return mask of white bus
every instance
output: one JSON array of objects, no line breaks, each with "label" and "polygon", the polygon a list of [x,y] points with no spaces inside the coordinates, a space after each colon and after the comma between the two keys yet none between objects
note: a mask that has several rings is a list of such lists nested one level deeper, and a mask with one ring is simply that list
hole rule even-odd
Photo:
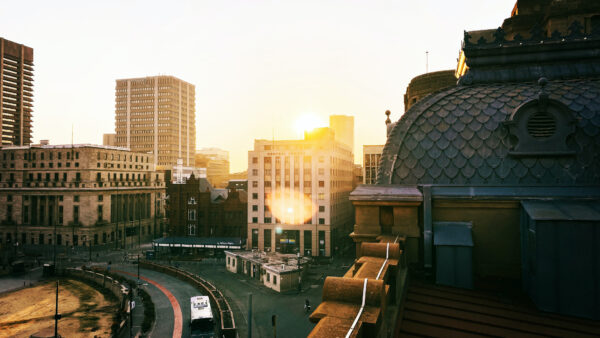
[{"label": "white bus", "polygon": [[190,326],[191,332],[191,337],[196,337],[209,338],[215,337],[215,331],[214,327],[215,325],[209,297],[207,296],[195,296],[190,298],[191,312]]}]

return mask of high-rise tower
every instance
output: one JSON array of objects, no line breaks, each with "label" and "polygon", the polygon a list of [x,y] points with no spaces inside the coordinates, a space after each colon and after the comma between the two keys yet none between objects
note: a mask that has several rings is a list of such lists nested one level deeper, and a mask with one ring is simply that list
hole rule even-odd
[{"label": "high-rise tower", "polygon": [[33,89],[33,49],[24,45],[0,38],[0,141],[1,145],[27,145],[31,143],[32,125]]},{"label": "high-rise tower", "polygon": [[150,77],[116,80],[116,146],[125,147],[137,152],[150,152],[154,154],[155,164],[159,167],[170,168],[176,165],[178,158],[182,158],[184,166],[193,166],[195,150],[195,86],[172,76],[155,76]]}]

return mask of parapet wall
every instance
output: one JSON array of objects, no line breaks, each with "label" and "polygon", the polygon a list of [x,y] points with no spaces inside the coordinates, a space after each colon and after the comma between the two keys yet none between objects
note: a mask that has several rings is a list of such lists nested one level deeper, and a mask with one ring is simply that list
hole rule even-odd
[{"label": "parapet wall", "polygon": [[381,236],[378,242],[363,242],[360,249],[361,255],[343,277],[327,277],[323,287],[322,302],[310,316],[310,320],[317,324],[308,337],[322,337],[326,338],[335,337],[389,337],[395,329],[407,283],[407,268],[405,255],[403,249],[406,238],[400,236],[392,238]]}]

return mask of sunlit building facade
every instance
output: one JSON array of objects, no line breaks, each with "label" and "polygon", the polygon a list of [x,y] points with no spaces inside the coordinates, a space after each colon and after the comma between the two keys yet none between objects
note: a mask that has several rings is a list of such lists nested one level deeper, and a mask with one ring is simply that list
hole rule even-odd
[{"label": "sunlit building facade", "polygon": [[170,168],[177,164],[177,159],[182,157],[184,166],[194,166],[194,160],[196,132],[195,127],[195,86],[172,76],[154,76],[150,77],[116,80],[116,146],[128,148],[133,151],[153,154],[154,164],[159,168]]},{"label": "sunlit building facade", "polygon": [[32,133],[33,84],[33,49],[24,45],[0,38],[0,146],[15,145],[27,145],[31,143]]},{"label": "sunlit building facade", "polygon": [[363,145],[363,184],[376,184],[377,180],[377,175],[379,168],[379,164],[384,145]]},{"label": "sunlit building facade", "polygon": [[353,171],[353,162],[352,151],[348,145],[336,141],[332,130],[328,128],[320,128],[305,134],[304,140],[255,140],[254,150],[249,151],[248,164],[248,249],[289,253],[298,253],[309,256],[330,256],[347,244],[345,239],[352,230],[352,208],[347,197],[352,189]]}]

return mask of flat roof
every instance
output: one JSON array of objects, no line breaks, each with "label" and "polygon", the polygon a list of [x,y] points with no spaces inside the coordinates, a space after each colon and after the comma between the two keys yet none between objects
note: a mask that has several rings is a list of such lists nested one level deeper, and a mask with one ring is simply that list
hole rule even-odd
[{"label": "flat roof", "polygon": [[171,247],[204,248],[231,249],[241,249],[244,242],[242,238],[232,237],[163,237],[153,241],[153,246],[160,247]]},{"label": "flat roof", "polygon": [[67,144],[51,145],[33,144],[28,145],[20,146],[4,146],[0,147],[1,150],[12,150],[35,149],[61,149],[84,148],[93,148],[109,150],[113,150],[126,151],[143,154],[153,154],[150,152],[146,153],[140,152],[135,152],[130,149],[131,148],[113,146],[90,144]]},{"label": "flat roof", "polygon": [[563,221],[600,221],[600,200],[588,201],[556,200],[529,200],[520,202],[524,209],[531,219],[540,221],[544,220]]},{"label": "flat roof", "polygon": [[359,185],[355,190],[350,193],[349,199],[352,201],[356,200],[359,201],[422,201],[423,197],[421,191],[415,186],[389,185]]}]

